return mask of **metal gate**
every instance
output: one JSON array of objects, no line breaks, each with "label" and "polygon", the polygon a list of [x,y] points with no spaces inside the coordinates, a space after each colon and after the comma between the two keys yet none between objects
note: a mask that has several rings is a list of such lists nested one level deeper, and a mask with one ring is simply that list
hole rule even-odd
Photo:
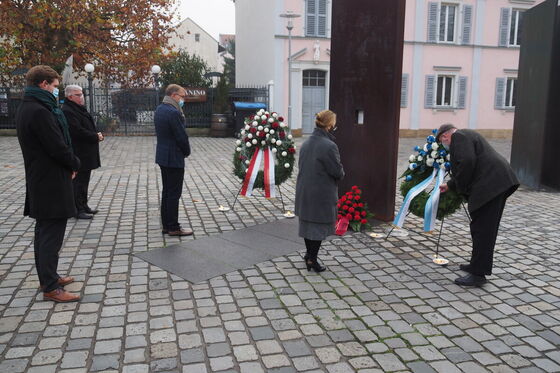
[{"label": "metal gate", "polygon": [[[155,110],[165,96],[163,90],[157,91],[153,88],[127,88],[123,89],[96,87],[94,91],[94,115],[99,130],[107,134],[124,135],[155,135],[154,116]],[[208,89],[207,102],[186,102],[183,109],[186,119],[187,128],[210,128],[214,96],[213,89]],[[86,94],[86,104],[89,109],[87,89],[83,87]]]}]

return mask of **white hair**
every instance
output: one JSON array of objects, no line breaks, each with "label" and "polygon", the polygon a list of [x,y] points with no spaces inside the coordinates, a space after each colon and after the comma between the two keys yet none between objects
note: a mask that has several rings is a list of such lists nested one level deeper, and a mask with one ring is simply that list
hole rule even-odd
[{"label": "white hair", "polygon": [[77,90],[82,91],[82,87],[78,85],[69,85],[65,86],[65,96],[69,96],[73,90],[74,91]]}]

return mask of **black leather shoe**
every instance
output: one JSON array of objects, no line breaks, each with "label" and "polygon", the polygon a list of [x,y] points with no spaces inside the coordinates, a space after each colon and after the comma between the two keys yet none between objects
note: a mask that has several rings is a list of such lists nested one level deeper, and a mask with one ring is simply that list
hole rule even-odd
[{"label": "black leather shoe", "polygon": [[88,214],[85,212],[79,212],[76,217],[78,219],[92,219],[94,215]]},{"label": "black leather shoe", "polygon": [[483,276],[475,275],[471,274],[466,275],[466,276],[455,279],[455,284],[462,286],[472,286],[479,287],[486,283],[487,281],[485,276]]},{"label": "black leather shoe", "polygon": [[460,264],[459,269],[460,267],[460,270],[470,273],[472,272],[472,268],[470,264]]},{"label": "black leather shoe", "polygon": [[307,259],[306,262],[306,266],[308,271],[311,271],[311,269],[318,273],[325,271],[327,269],[326,267],[321,265],[317,260],[315,261],[310,260],[312,259]]},{"label": "black leather shoe", "polygon": [[96,209],[92,209],[88,207],[85,211],[87,214],[91,214],[94,215],[98,213],[100,211]]}]

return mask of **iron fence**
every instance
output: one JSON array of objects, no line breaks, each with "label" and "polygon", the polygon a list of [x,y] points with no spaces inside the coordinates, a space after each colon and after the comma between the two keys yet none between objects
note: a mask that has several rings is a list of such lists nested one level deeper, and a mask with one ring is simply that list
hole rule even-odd
[{"label": "iron fence", "polygon": [[[88,86],[85,83],[82,87],[86,102],[86,106],[94,118],[99,131],[109,135],[153,135],[155,131],[153,122],[155,109],[163,97],[163,92],[154,88],[119,88],[93,85],[91,89],[92,95]],[[187,128],[210,128],[216,90],[209,88],[207,94],[207,101],[186,103],[183,109],[186,117]],[[23,96],[23,87],[0,87],[0,129],[15,129],[15,114]],[[255,86],[253,87],[238,87],[230,90],[229,95],[230,104],[235,101],[252,102],[262,102],[268,105],[268,87]],[[61,89],[59,101],[64,102],[64,93]]]},{"label": "iron fence", "polygon": [[[107,134],[122,135],[155,135],[154,118],[155,108],[159,105],[164,95],[163,91],[152,88],[118,88],[97,87],[93,88],[93,115],[99,130]],[[209,88],[206,102],[200,102],[186,103],[183,109],[186,119],[187,128],[209,128],[211,124],[211,119],[214,96],[213,90]],[[86,104],[89,109],[89,90],[84,88],[84,93],[86,97]]]},{"label": "iron fence", "polygon": [[264,103],[268,107],[270,107],[269,98],[269,90],[267,86],[238,86],[235,88],[230,89],[229,96],[229,100],[230,106],[235,102],[253,102]]},{"label": "iron fence", "polygon": [[17,108],[21,102],[23,94],[23,89],[18,87],[0,87],[0,129],[15,129],[15,117]]}]

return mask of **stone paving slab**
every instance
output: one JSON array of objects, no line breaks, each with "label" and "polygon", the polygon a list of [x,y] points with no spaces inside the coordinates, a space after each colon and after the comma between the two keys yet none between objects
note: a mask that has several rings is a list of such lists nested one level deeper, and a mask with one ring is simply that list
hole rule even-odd
[{"label": "stone paving slab", "polygon": [[[53,373],[120,372],[241,372],[246,373],[269,372],[360,372],[560,372],[560,232],[560,194],[521,189],[508,200],[498,238],[493,274],[484,288],[466,289],[452,284],[459,273],[457,265],[468,260],[471,246],[467,218],[459,212],[446,219],[441,245],[443,255],[452,263],[447,267],[436,267],[431,261],[433,238],[418,233],[375,240],[363,233],[350,234],[324,243],[320,255],[329,270],[320,274],[306,272],[301,250],[194,284],[137,258],[135,254],[191,242],[283,219],[277,202],[260,198],[242,199],[234,213],[217,212],[218,206],[233,200],[241,181],[231,174],[231,155],[235,146],[232,139],[192,138],[192,154],[188,160],[180,212],[181,224],[194,228],[194,237],[180,239],[161,235],[159,213],[160,177],[154,161],[154,137],[109,138],[100,145],[103,167],[92,173],[90,202],[101,211],[92,221],[69,220],[58,273],[73,275],[77,280],[67,288],[84,296],[80,303],[58,304],[42,301],[34,268],[33,221],[22,216],[25,186],[22,160],[16,138],[0,137],[0,372]],[[421,144],[423,139],[400,139],[399,169],[404,169],[413,146]],[[287,209],[293,209],[294,178],[282,185]],[[510,141],[491,141],[500,153],[509,158]],[[422,220],[411,216],[404,228],[421,232]],[[375,232],[382,233],[387,226],[378,226]]]},{"label": "stone paving slab", "polygon": [[[228,247],[229,255],[225,258],[215,254],[223,250],[218,250],[228,243],[222,239],[216,238],[206,238],[208,239],[195,240],[193,244],[178,244],[141,253],[134,254],[149,263],[186,280],[192,283],[197,283],[222,274],[231,272],[236,270],[238,266],[245,268],[251,264],[250,253],[245,246],[230,244]],[[225,260],[228,258],[236,258],[236,262],[232,262]]]},{"label": "stone paving slab", "polygon": [[[302,242],[295,242],[294,237],[297,237],[297,219],[284,219],[274,223],[264,224],[225,233],[221,235],[190,241],[172,246],[135,254],[138,257],[192,283],[196,283],[237,270],[243,269],[268,260],[304,249]],[[275,235],[267,233],[273,231]]]},{"label": "stone paving slab", "polygon": [[[149,263],[180,277],[192,283],[198,283],[235,270],[241,270],[265,261],[291,254],[297,251],[305,250],[305,246],[298,236],[298,217],[291,219],[282,219],[276,222],[257,225],[234,231],[226,232],[218,236],[189,241],[184,243],[140,253],[134,254]],[[327,241],[335,237],[327,237]]]}]

